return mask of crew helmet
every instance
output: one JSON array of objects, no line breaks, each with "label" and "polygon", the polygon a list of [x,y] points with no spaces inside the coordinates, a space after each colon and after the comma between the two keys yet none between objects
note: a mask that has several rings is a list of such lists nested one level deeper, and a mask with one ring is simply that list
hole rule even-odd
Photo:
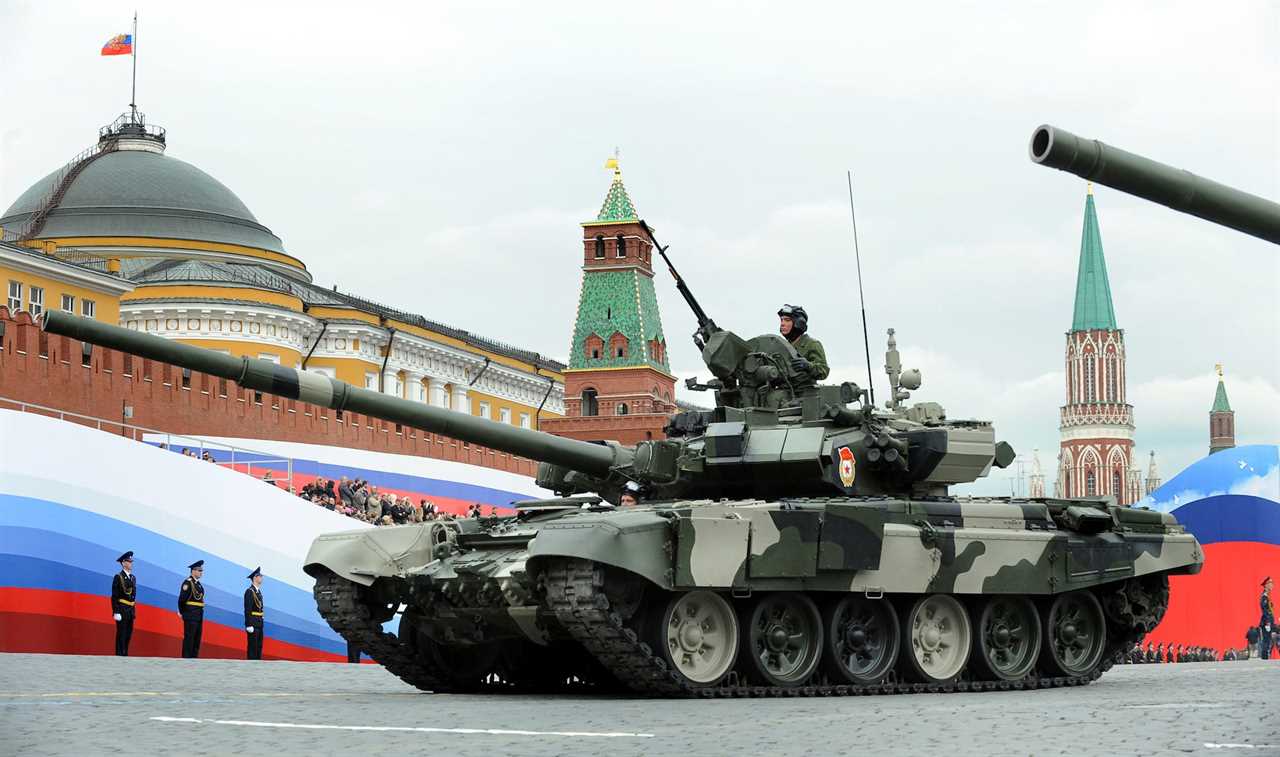
[{"label": "crew helmet", "polygon": [[784,304],[777,313],[780,317],[784,316],[792,318],[793,324],[793,330],[797,335],[804,334],[807,330],[807,322],[808,318],[807,313],[803,307],[796,305]]}]

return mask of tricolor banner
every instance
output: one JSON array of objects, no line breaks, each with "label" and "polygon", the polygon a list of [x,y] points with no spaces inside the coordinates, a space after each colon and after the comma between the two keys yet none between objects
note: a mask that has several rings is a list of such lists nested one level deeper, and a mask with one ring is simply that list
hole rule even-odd
[{"label": "tricolor banner", "polygon": [[124,55],[133,53],[133,35],[129,34],[121,34],[113,37],[102,47],[101,54],[103,56]]}]

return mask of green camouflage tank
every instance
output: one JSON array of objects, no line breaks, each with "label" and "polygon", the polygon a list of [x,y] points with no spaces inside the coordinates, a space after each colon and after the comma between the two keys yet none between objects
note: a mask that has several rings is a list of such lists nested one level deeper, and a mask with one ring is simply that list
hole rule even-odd
[{"label": "green camouflage tank", "polygon": [[[677,285],[699,320],[695,341],[713,378],[688,386],[714,392],[715,408],[674,415],[664,438],[629,446],[571,440],[385,395],[265,361],[231,356],[51,311],[44,319],[46,330],[237,381],[246,388],[383,419],[539,460],[538,483],[557,497],[517,503],[515,515],[359,530],[320,536],[305,559],[320,612],[334,630],[406,681],[427,691],[544,691],[572,687],[666,696],[810,695],[1029,688],[1084,683],[1096,678],[1159,623],[1168,604],[1168,575],[1198,573],[1203,561],[1200,545],[1169,515],[1097,500],[954,497],[948,487],[975,480],[1015,457],[986,421],[953,419],[935,402],[906,403],[921,381],[919,371],[903,370],[892,330],[886,357],[891,399],[878,409],[857,384],[815,385],[790,367],[796,351],[776,333],[744,339],[713,324],[677,276]],[[618,507],[623,491],[638,491],[642,504]]]}]

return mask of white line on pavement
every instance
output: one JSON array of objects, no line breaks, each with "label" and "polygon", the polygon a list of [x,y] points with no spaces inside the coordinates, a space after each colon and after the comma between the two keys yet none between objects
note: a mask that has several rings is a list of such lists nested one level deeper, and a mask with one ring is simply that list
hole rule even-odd
[{"label": "white line on pavement", "polygon": [[653,738],[655,734],[624,732],[547,731],[504,729],[425,727],[389,726],[349,726],[325,724],[311,724],[187,718],[157,716],[149,719],[162,722],[199,723],[223,725],[266,728],[389,732],[441,733],[473,735],[536,736],[590,738]]},{"label": "white line on pavement", "polygon": [[1280,744],[1256,744],[1218,743],[1205,743],[1204,747],[1212,749],[1280,749]]},{"label": "white line on pavement", "polygon": [[1159,703],[1157,704],[1128,704],[1120,705],[1121,708],[1134,709],[1190,709],[1213,708],[1223,708],[1239,706],[1232,703]]}]

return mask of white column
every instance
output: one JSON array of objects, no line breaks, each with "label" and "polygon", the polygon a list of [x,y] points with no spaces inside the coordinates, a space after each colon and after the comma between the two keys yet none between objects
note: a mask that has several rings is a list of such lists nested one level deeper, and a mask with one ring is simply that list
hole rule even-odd
[{"label": "white column", "polygon": [[421,382],[423,377],[422,372],[405,370],[405,379],[407,383],[407,388],[405,394],[406,398],[416,402],[424,402],[424,389]]},{"label": "white column", "polygon": [[454,385],[453,390],[452,404],[451,406],[453,410],[470,414],[471,409],[467,385]]},{"label": "white column", "polygon": [[438,407],[446,407],[448,404],[448,397],[446,396],[445,381],[435,378],[428,378],[428,398],[429,404]]},{"label": "white column", "polygon": [[390,395],[397,396],[402,396],[402,393],[397,391],[398,371],[388,368],[383,374],[383,392]]}]

